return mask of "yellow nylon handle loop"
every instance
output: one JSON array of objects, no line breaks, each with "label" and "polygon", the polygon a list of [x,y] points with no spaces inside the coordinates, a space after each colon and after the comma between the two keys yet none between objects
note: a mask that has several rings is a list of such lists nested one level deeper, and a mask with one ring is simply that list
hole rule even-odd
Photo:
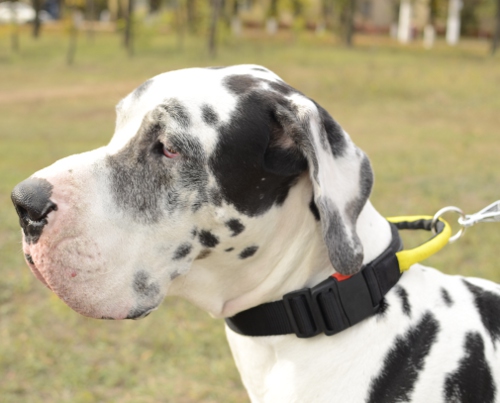
[{"label": "yellow nylon handle loop", "polygon": [[[439,251],[447,244],[452,232],[449,223],[440,217],[439,219],[444,225],[443,230],[427,241],[415,248],[398,252],[396,254],[401,272],[408,270],[410,266],[426,259]],[[402,222],[412,222],[420,220],[432,220],[434,216],[400,216],[396,217],[391,217],[385,218],[390,222],[396,224]]]}]

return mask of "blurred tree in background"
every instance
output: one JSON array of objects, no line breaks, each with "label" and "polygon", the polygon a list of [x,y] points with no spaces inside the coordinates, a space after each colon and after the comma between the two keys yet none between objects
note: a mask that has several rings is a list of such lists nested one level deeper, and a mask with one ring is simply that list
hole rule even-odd
[{"label": "blurred tree in background", "polygon": [[[130,57],[134,54],[134,38],[154,31],[160,34],[177,34],[178,49],[182,49],[186,36],[206,37],[208,54],[214,56],[221,39],[241,36],[243,30],[272,36],[289,30],[295,38],[298,32],[305,30],[313,31],[318,35],[335,35],[339,41],[349,47],[355,45],[355,32],[386,35],[393,32],[398,23],[401,0],[30,0],[34,15],[31,19],[33,38],[39,38],[43,26],[52,27],[58,24],[69,27],[71,61],[76,49],[76,39],[79,29],[86,30],[89,40],[93,40],[96,32],[104,30],[113,31],[123,36],[123,43]],[[491,50],[493,54],[500,45],[500,0],[462,0],[461,17],[461,33],[466,36],[491,38]],[[425,26],[430,25],[441,36],[445,32],[449,0],[411,0],[411,40],[418,40],[424,31]],[[15,51],[19,46],[17,22],[11,21],[11,48]],[[83,18],[75,17],[76,12],[82,13]]]}]

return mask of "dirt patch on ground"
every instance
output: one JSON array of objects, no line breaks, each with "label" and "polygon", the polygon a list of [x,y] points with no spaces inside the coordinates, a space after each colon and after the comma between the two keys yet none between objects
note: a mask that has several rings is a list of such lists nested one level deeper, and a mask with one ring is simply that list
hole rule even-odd
[{"label": "dirt patch on ground", "polygon": [[43,101],[47,100],[58,99],[82,97],[95,97],[99,95],[110,95],[118,97],[123,97],[134,88],[137,86],[137,82],[122,82],[118,83],[96,84],[73,86],[54,88],[55,87],[30,90],[8,91],[0,92],[0,104],[23,102]]}]

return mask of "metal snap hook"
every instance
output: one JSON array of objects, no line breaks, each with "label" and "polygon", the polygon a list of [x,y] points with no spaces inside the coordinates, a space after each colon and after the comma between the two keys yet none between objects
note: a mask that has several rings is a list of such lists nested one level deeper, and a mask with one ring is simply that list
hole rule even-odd
[{"label": "metal snap hook", "polygon": [[[444,214],[448,212],[454,212],[460,215],[461,220],[465,220],[466,216],[460,208],[453,206],[448,206],[439,210],[434,216],[431,223],[431,229],[433,234],[437,233],[436,225],[440,217]],[[462,224],[462,228],[454,235],[450,237],[448,243],[452,243],[458,240],[464,233],[466,228]]]}]

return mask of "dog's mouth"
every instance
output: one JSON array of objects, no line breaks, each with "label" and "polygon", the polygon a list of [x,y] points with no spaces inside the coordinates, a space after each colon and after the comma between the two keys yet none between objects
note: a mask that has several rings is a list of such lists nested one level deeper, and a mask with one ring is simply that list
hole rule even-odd
[{"label": "dog's mouth", "polygon": [[154,306],[154,307],[143,308],[139,309],[136,308],[132,310],[129,314],[126,319],[130,319],[137,320],[142,319],[148,316],[155,310],[159,307],[158,306]]}]

